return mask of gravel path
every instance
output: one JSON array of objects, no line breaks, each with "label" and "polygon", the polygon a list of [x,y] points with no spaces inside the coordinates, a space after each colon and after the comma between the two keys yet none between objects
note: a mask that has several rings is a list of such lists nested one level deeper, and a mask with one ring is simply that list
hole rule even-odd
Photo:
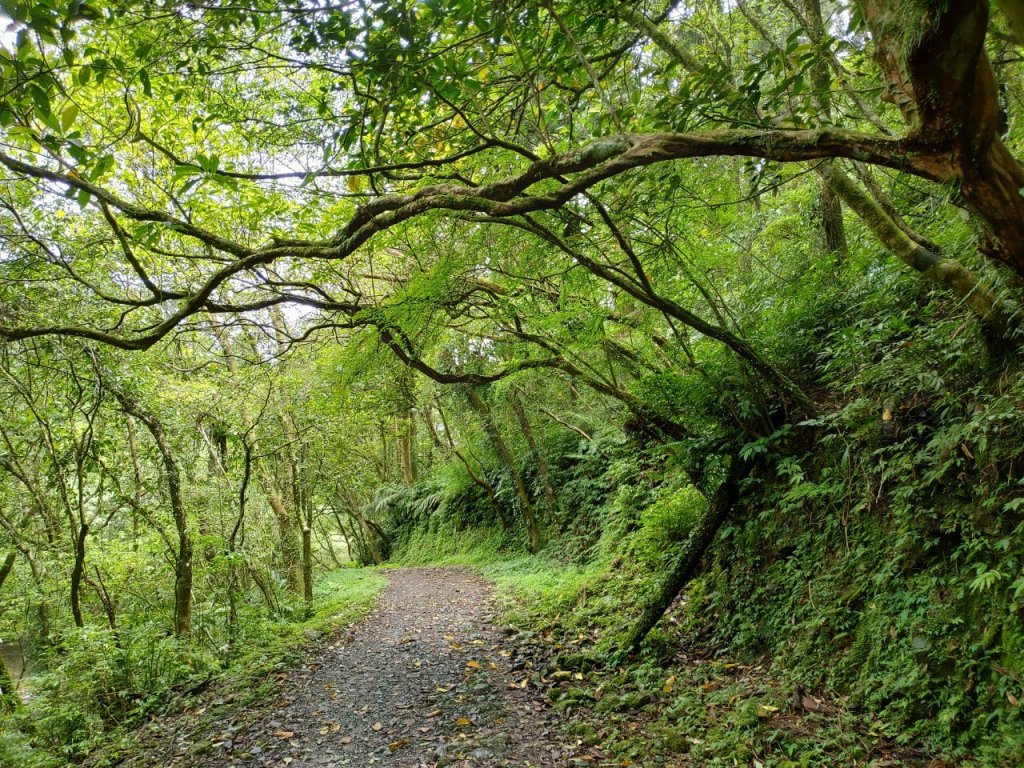
[{"label": "gravel path", "polygon": [[395,768],[428,768],[482,766],[560,766],[587,765],[576,759],[547,706],[542,690],[527,682],[532,672],[505,635],[491,623],[490,587],[478,576],[459,569],[407,569],[388,572],[390,583],[374,612],[346,638],[326,646],[290,675],[277,696],[241,721],[220,723],[202,755],[191,749],[185,764],[195,768],[210,766],[288,766],[292,768],[334,768],[344,766]]}]

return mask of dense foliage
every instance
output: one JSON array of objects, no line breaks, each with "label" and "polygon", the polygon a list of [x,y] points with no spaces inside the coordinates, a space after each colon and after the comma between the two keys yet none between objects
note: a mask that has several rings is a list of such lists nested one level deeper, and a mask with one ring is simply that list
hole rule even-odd
[{"label": "dense foliage", "polygon": [[[323,574],[354,564],[474,562],[512,587],[518,620],[574,640],[575,665],[615,662],[640,686],[681,647],[771,662],[776,680],[832,698],[891,742],[985,766],[1024,762],[1024,515],[1020,300],[1024,261],[1022,20],[1014,2],[839,1],[545,2],[447,0],[278,4],[43,0],[0,4],[9,25],[0,50],[0,639],[30,663],[21,701],[2,677],[0,760],[81,761],[104,739],[221,672],[338,611]],[[684,738],[697,689],[687,689],[667,711],[665,744],[713,764],[830,765],[836,754],[859,761],[859,741],[787,741],[762,713],[702,741]],[[337,576],[364,607],[372,586]]]}]

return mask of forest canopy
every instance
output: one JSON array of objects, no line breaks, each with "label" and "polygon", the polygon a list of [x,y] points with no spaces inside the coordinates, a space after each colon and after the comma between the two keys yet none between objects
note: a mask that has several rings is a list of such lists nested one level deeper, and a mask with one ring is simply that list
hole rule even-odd
[{"label": "forest canopy", "polygon": [[[203,2],[39,0],[0,7],[0,516],[0,637],[16,637],[53,676],[38,686],[45,707],[79,679],[79,720],[47,712],[32,739],[79,756],[142,697],[236,660],[242,645],[318,612],[317,575],[349,562],[428,559],[478,534],[494,554],[560,552],[607,575],[630,563],[614,595],[625,617],[599,646],[619,660],[638,652],[681,591],[711,619],[697,634],[720,647],[787,655],[790,673],[849,693],[931,748],[1012,761],[1024,649],[1020,474],[1024,168],[1021,162],[1024,16],[1017,1],[748,0],[667,2],[470,0]],[[118,680],[81,680],[100,654],[119,654]],[[928,682],[916,690],[892,671],[903,663]],[[142,670],[155,646],[167,647],[165,668]],[[808,583],[820,588],[820,612],[804,600]]]}]

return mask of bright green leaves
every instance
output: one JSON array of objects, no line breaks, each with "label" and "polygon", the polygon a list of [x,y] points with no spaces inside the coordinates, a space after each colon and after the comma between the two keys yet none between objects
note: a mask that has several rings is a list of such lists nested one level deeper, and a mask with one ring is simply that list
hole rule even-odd
[{"label": "bright green leaves", "polygon": [[43,119],[51,118],[52,114],[50,100],[46,91],[41,87],[34,83],[29,83],[27,90],[31,98],[35,105],[37,113]]},{"label": "bright green leaves", "polygon": [[152,97],[153,94],[151,81],[147,70],[144,68],[139,70],[138,75],[139,82],[142,86],[144,94],[148,97]]},{"label": "bright green leaves", "polygon": [[61,112],[60,126],[63,132],[67,132],[74,124],[79,114],[80,110],[77,104],[71,103]]},{"label": "bright green leaves", "polygon": [[100,181],[114,170],[116,163],[114,155],[110,154],[105,154],[97,160],[95,164],[89,172],[89,179],[92,181]]}]

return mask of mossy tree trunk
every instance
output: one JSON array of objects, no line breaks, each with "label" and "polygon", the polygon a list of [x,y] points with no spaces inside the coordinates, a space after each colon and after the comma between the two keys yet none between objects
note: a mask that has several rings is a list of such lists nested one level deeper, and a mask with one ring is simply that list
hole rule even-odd
[{"label": "mossy tree trunk", "polygon": [[643,607],[640,617],[627,634],[622,644],[624,650],[634,653],[638,651],[646,637],[669,608],[675,599],[698,573],[700,565],[723,523],[727,520],[739,498],[741,485],[751,468],[751,464],[737,456],[732,456],[726,477],[713,496],[707,512],[691,533],[664,576],[657,591]]},{"label": "mossy tree trunk", "polygon": [[485,429],[502,463],[511,476],[527,531],[528,547],[531,552],[538,552],[542,545],[542,539],[536,514],[522,477],[515,464],[514,458],[499,430],[488,405],[475,388],[469,385],[465,390],[471,404],[482,420]]}]

